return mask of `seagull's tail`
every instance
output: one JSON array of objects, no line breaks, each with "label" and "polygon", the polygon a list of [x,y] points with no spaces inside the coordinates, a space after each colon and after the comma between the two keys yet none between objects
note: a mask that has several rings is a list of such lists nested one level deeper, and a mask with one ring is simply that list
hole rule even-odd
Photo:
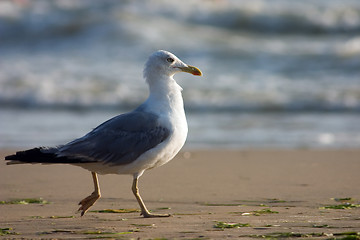
[{"label": "seagull's tail", "polygon": [[66,157],[64,156],[59,156],[55,153],[57,152],[57,148],[35,148],[27,150],[16,152],[15,154],[4,157],[7,162],[8,160],[7,165],[18,164],[32,163],[33,164],[39,163],[46,164],[69,164],[80,163],[79,159]]}]

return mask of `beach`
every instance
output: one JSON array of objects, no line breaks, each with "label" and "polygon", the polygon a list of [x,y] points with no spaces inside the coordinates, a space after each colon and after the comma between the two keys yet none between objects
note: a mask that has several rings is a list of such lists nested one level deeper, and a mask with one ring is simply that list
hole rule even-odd
[{"label": "beach", "polygon": [[[170,213],[172,217],[143,219],[139,214],[137,203],[131,191],[132,177],[124,175],[105,175],[99,177],[102,198],[82,217],[76,212],[78,202],[93,191],[91,174],[79,167],[63,165],[5,165],[5,161],[0,161],[0,210],[1,214],[0,225],[2,232],[1,238],[20,239],[68,239],[91,238],[138,239],[228,239],[286,238],[339,239],[350,236],[359,238],[360,226],[360,173],[360,150],[304,150],[201,150],[183,151],[171,162],[159,168],[148,171],[141,177],[139,185],[142,196],[149,209],[156,213]],[[24,202],[36,199],[41,203],[17,204],[16,199]],[[1,159],[14,151],[2,150],[0,154]]]},{"label": "beach", "polygon": [[[20,1],[0,1],[0,239],[288,239],[360,239],[360,0],[324,0],[314,1],[266,0],[246,1],[242,0],[210,1],[187,0],[183,2],[158,0],[118,1],[108,0],[65,1],[24,0]],[[146,172],[140,179],[139,186],[141,195],[148,208],[155,213],[170,213],[171,217],[146,219],[140,216],[139,206],[131,190],[132,177],[123,175],[99,176],[102,197],[82,218],[77,211],[79,202],[94,191],[91,173],[81,168],[68,165],[6,165],[4,157],[17,151],[42,146],[59,146],[83,136],[107,120],[135,109],[149,97],[149,91],[143,75],[144,65],[151,54],[160,49],[170,51],[183,61],[200,69],[203,75],[200,79],[187,74],[177,74],[174,78],[181,87],[189,132],[183,150],[168,164]]]}]

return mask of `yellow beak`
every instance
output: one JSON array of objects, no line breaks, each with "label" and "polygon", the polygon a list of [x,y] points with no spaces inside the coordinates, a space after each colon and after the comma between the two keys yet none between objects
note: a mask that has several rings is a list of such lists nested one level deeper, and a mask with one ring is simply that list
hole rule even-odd
[{"label": "yellow beak", "polygon": [[190,73],[194,75],[201,76],[202,76],[202,72],[197,68],[193,66],[189,65],[186,66],[188,67],[179,67],[179,69],[180,69],[184,72]]}]

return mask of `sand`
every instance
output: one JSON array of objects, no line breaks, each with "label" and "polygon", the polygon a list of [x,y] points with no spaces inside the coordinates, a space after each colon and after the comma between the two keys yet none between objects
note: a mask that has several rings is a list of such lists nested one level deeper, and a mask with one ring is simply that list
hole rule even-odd
[{"label": "sand", "polygon": [[[89,172],[78,167],[62,165],[20,165],[6,166],[4,161],[0,161],[0,201],[9,201],[14,199],[41,198],[51,203],[47,204],[0,204],[0,227],[4,231],[2,238],[41,239],[101,238],[148,239],[160,238],[173,239],[254,239],[266,237],[281,238],[313,238],[318,239],[341,238],[360,232],[360,156],[360,150],[255,150],[241,151],[210,150],[183,152],[165,166],[146,172],[140,179],[140,190],[147,207],[155,213],[172,213],[170,218],[143,219],[134,209],[139,209],[131,190],[131,176],[104,175],[99,177],[102,197],[90,210],[123,209],[131,213],[110,213],[88,212],[83,218],[76,212],[78,202],[93,191],[91,176]],[[342,204],[350,209],[327,209]],[[0,154],[1,159],[13,151],[3,150]]]}]

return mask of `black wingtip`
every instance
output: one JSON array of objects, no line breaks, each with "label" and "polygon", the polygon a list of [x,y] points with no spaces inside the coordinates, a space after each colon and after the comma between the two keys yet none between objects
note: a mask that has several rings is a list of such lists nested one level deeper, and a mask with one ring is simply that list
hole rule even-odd
[{"label": "black wingtip", "polygon": [[85,163],[92,162],[89,160],[85,160],[80,158],[74,157],[59,156],[56,154],[57,148],[51,148],[37,147],[39,148],[35,148],[23,151],[16,152],[15,154],[4,157],[7,162],[8,160],[7,165],[20,164],[24,164],[28,163],[33,164],[39,163],[44,164],[68,164],[81,163]]},{"label": "black wingtip", "polygon": [[9,155],[5,157],[5,160],[16,160],[16,155],[12,154],[14,155]]}]

